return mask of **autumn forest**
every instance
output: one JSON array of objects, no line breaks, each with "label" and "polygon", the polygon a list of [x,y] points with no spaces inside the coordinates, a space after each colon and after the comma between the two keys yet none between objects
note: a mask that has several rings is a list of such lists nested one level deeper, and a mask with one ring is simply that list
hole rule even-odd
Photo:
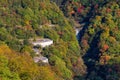
[{"label": "autumn forest", "polygon": [[0,80],[120,80],[120,30],[120,0],[0,0]]}]

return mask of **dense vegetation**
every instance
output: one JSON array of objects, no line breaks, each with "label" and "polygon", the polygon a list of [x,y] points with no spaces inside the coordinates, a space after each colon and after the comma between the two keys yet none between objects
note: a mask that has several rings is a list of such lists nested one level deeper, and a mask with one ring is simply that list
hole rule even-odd
[{"label": "dense vegetation", "polygon": [[[85,24],[80,32],[79,37],[80,38],[79,41],[81,49],[81,53],[83,54],[83,58],[85,63],[87,67],[87,74],[85,80],[119,80],[120,78],[120,43],[120,35],[119,37],[120,31],[119,32],[120,26],[120,1],[114,0],[70,0],[63,3],[66,5],[63,5],[62,9],[65,15],[66,16],[79,22],[79,23],[83,23]],[[79,80],[79,78],[77,79]]]},{"label": "dense vegetation", "polygon": [[[55,3],[51,2],[48,0],[1,0],[0,3],[0,80],[70,80],[74,77],[77,76],[81,76],[81,78],[86,73],[85,69],[86,69],[80,56],[80,48],[76,39],[75,32],[72,27],[69,20],[65,18],[63,13]],[[34,63],[33,59],[31,59],[35,56],[36,56],[33,50],[32,51],[32,46],[29,42],[29,39],[33,39],[35,40],[37,38],[47,38],[51,39],[55,42],[52,46],[44,48],[42,51],[42,55],[47,57],[49,60],[49,64],[38,63],[38,64]]]},{"label": "dense vegetation", "polygon": [[[120,30],[120,0],[1,0],[0,3],[0,61],[0,80],[74,80],[119,80],[120,78]],[[38,38],[48,38],[53,40],[54,44],[48,47],[41,49],[41,54],[49,59],[49,64],[45,64],[41,62],[37,64],[33,62],[33,57],[36,55],[32,49],[34,47],[29,43],[29,39],[33,39],[35,40]],[[74,28],[76,23],[82,24],[82,29],[79,33],[79,43],[76,39]],[[87,71],[86,69],[87,66]]]}]

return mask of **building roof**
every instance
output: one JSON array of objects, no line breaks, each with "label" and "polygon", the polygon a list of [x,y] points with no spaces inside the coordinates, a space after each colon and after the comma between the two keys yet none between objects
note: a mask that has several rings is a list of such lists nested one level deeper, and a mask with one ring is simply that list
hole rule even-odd
[{"label": "building roof", "polygon": [[46,57],[40,57],[40,60],[48,60],[48,58]]},{"label": "building roof", "polygon": [[40,52],[40,50],[36,48],[33,48],[33,51],[36,52]]},{"label": "building roof", "polygon": [[37,39],[34,41],[32,40],[34,39],[30,39],[31,44],[32,43],[37,43],[35,42],[39,43],[37,42],[41,43],[53,41],[54,40],[52,40],[45,38],[39,39],[41,38]]},{"label": "building roof", "polygon": [[48,63],[48,58],[47,57],[39,56],[38,57],[34,57],[34,62],[36,62],[36,63],[40,61],[45,62],[43,63]]},{"label": "building roof", "polygon": [[34,42],[48,42],[53,40],[47,39],[38,39]]}]

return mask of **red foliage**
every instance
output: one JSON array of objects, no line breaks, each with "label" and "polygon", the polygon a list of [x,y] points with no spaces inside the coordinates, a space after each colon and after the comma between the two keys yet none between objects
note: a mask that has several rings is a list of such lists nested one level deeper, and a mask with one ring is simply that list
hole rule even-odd
[{"label": "red foliage", "polygon": [[[105,45],[100,49],[100,53],[101,51],[102,53],[108,50],[109,48],[110,47],[106,44],[103,44]],[[98,45],[99,45],[99,44],[98,43]]]},{"label": "red foliage", "polygon": [[79,13],[81,13],[83,11],[84,7],[85,6],[82,6],[78,8],[77,11]]},{"label": "red foliage", "polygon": [[80,13],[82,12],[81,8],[78,8],[77,12]]},{"label": "red foliage", "polygon": [[112,11],[110,8],[107,8],[106,11],[108,13]]},{"label": "red foliage", "polygon": [[59,35],[63,35],[63,32],[61,31],[58,32]]},{"label": "red foliage", "polygon": [[103,49],[104,51],[108,50],[109,47],[106,43],[103,47]]},{"label": "red foliage", "polygon": [[99,5],[97,4],[93,7],[96,9],[97,9]]},{"label": "red foliage", "polygon": [[46,8],[45,4],[46,3],[42,2],[41,1],[40,6],[43,10],[44,9]]},{"label": "red foliage", "polygon": [[30,25],[26,25],[28,26],[25,26],[25,30],[32,30],[32,27]]},{"label": "red foliage", "polygon": [[76,13],[75,12],[73,9],[70,13],[71,15]]},{"label": "red foliage", "polygon": [[76,68],[76,64],[72,64],[74,68],[75,66]]},{"label": "red foliage", "polygon": [[101,64],[105,64],[110,60],[110,56],[108,55],[103,55],[105,56],[101,56],[100,59]]}]

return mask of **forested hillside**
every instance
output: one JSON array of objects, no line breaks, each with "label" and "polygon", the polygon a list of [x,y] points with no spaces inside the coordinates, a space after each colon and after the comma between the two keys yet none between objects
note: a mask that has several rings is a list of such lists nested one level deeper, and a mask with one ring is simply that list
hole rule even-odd
[{"label": "forested hillside", "polygon": [[[120,39],[119,33],[120,35],[120,1],[118,0],[69,0],[64,3],[66,5],[61,5],[61,9],[64,13],[64,15],[70,19],[74,19],[75,21],[80,23],[81,24],[85,23],[84,24],[82,27],[82,29],[79,33],[79,42],[81,49],[81,51],[80,51],[83,55],[83,60],[87,67],[87,74],[85,80],[119,80],[120,78],[120,41],[119,37]],[[78,78],[78,80],[82,80],[80,79]]]},{"label": "forested hillside", "polygon": [[[69,20],[65,18],[63,13],[55,3],[48,0],[1,0],[0,3],[0,80],[71,80],[76,76],[80,76],[82,79],[86,73],[86,68],[80,56],[81,55],[80,50],[80,48],[77,40],[76,39],[75,32]],[[54,44],[48,47],[41,49],[41,53],[43,57],[44,56],[48,58],[49,62],[49,64],[45,64],[40,62],[36,64],[33,60],[34,56],[37,56],[33,50],[33,46],[30,42],[29,40],[31,39],[35,40],[39,38],[48,38],[54,41]]]},{"label": "forested hillside", "polygon": [[[120,0],[1,0],[0,3],[0,80],[120,80],[120,30]],[[37,46],[40,52],[40,55],[48,59],[48,63],[41,62],[40,60],[37,64],[34,60],[35,56],[40,56],[33,51],[34,46],[30,41],[36,41],[39,39],[49,39],[53,41],[53,44],[47,47]],[[77,36],[79,36],[78,42],[77,40],[75,32],[76,25],[79,25],[80,31]]]}]

